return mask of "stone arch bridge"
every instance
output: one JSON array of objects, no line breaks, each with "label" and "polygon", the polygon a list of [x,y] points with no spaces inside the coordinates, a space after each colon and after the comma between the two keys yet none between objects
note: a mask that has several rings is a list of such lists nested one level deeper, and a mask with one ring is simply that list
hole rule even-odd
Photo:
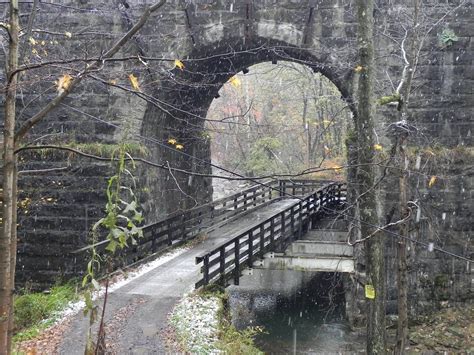
[{"label": "stone arch bridge", "polygon": [[[219,89],[232,75],[260,62],[292,61],[304,64],[325,75],[338,87],[342,97],[352,107],[355,120],[354,92],[357,87],[357,29],[355,1],[351,0],[242,0],[168,0],[116,57],[135,59],[105,62],[102,72],[90,78],[44,121],[33,129],[27,140],[48,142],[45,136],[59,137],[60,141],[111,144],[130,138],[147,147],[150,160],[205,175],[193,176],[139,166],[137,176],[147,220],[152,222],[179,209],[210,201],[212,194],[211,178],[204,176],[211,173],[209,141],[201,135],[207,110]],[[85,244],[91,223],[100,216],[104,203],[103,189],[106,177],[112,175],[107,165],[82,161],[65,168],[63,154],[50,154],[46,160],[39,152],[20,155],[20,170],[66,168],[47,174],[21,174],[21,190],[32,200],[27,213],[21,213],[19,233],[19,280],[33,279],[40,284],[59,276],[65,263],[64,254]],[[447,4],[426,4],[423,15],[429,30],[425,35],[410,110],[426,142],[436,141],[448,151],[458,145],[472,149],[473,76],[472,1],[454,1]],[[31,46],[26,43],[25,56],[30,62],[53,61],[73,57],[95,58],[134,24],[152,0],[118,0],[102,3],[86,0],[76,1],[63,0],[54,2],[40,2],[35,15],[33,37],[46,47],[30,56]],[[438,236],[446,247],[464,255],[471,252],[467,246],[472,232],[472,172],[465,174],[468,156],[464,151],[450,159],[451,165],[441,160],[443,183],[428,191],[425,180],[421,185],[426,204],[435,208],[429,218],[439,229]],[[392,1],[379,0],[375,12],[376,26],[377,96],[391,94],[403,70],[400,47],[406,22],[413,5],[410,0]],[[47,90],[64,71],[64,67],[46,67],[24,76],[32,83],[25,87],[19,102],[20,118],[26,119],[55,94]],[[386,107],[378,109],[377,131],[384,143],[383,124],[394,117],[394,108]],[[143,93],[140,97],[120,88],[128,85],[129,73],[139,78]],[[455,33],[457,40],[447,45],[439,42],[439,33],[448,28]],[[20,1],[23,22],[25,26],[32,7],[32,1]],[[182,153],[169,148],[166,143],[171,136],[184,144]],[[432,268],[431,261],[422,263],[417,275],[422,275]],[[444,275],[451,271],[441,262],[436,274]],[[174,58],[183,61],[184,70],[174,67]],[[383,197],[389,202],[397,191],[387,191]],[[65,68],[73,73],[80,68],[74,62]],[[382,212],[389,214],[390,205],[382,202]],[[0,13],[6,14],[8,5],[0,2]],[[456,270],[454,278],[466,271],[457,265]],[[109,80],[119,81],[120,86],[106,85]],[[422,238],[436,238],[427,231]],[[451,293],[455,297],[459,292],[453,289]],[[48,79],[38,80],[39,74]]]}]

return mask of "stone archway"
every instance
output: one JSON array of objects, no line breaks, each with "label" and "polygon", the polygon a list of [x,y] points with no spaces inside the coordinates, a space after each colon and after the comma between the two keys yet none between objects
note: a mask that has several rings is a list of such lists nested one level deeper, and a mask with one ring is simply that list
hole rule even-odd
[{"label": "stone archway", "polygon": [[[317,55],[317,51],[310,48],[295,47],[287,43],[266,38],[258,38],[250,43],[238,39],[233,42],[220,42],[202,47],[195,47],[183,61],[186,70],[175,68],[172,72],[173,77],[161,85],[154,93],[163,105],[149,103],[143,119],[142,135],[152,138],[156,141],[148,146],[154,161],[168,162],[175,167],[186,170],[203,174],[211,174],[209,141],[200,138],[204,127],[204,120],[211,103],[219,90],[228,79],[244,69],[263,62],[289,61],[303,64],[322,74],[332,81],[341,93],[341,99],[347,102],[355,117],[356,113],[352,94],[353,90],[353,63],[339,62],[332,57],[324,54]],[[209,201],[212,197],[212,186],[209,178],[191,176],[184,174],[174,174],[173,179],[168,176],[151,175],[145,172],[147,184],[151,190],[153,198],[147,201],[147,209],[153,216],[153,211],[170,212],[179,208],[189,208],[199,203]],[[177,139],[184,147],[183,151],[177,152],[164,145],[170,138]],[[161,214],[154,214],[155,219]]]}]

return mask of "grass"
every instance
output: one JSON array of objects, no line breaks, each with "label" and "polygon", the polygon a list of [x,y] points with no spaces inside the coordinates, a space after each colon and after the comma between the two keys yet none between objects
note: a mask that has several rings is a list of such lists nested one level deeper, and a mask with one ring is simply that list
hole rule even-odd
[{"label": "grass", "polygon": [[14,305],[14,311],[15,329],[14,342],[28,340],[38,336],[41,331],[51,325],[55,320],[55,316],[70,302],[78,299],[78,294],[75,287],[71,284],[53,286],[48,293],[43,292],[35,293],[28,292],[15,296]]},{"label": "grass", "polygon": [[203,291],[204,295],[213,295],[220,298],[221,304],[218,314],[219,322],[219,332],[218,336],[219,340],[217,346],[224,354],[246,354],[250,355],[263,354],[255,345],[254,340],[257,335],[263,331],[263,327],[249,327],[243,330],[238,331],[232,323],[230,310],[228,300],[228,295],[222,287],[216,285],[214,286],[208,286],[208,288]]},{"label": "grass", "polygon": [[[178,309],[176,307],[171,318],[171,323],[175,329],[178,342],[183,350],[189,353],[194,353],[198,354],[211,353],[218,351],[228,355],[247,354],[251,355],[258,354],[264,354],[254,345],[254,339],[256,335],[262,331],[262,327],[252,327],[239,331],[232,325],[228,301],[228,295],[223,287],[216,285],[211,285],[202,288],[186,297],[195,299],[200,310]],[[212,300],[220,304],[214,317],[219,322],[213,332],[212,341],[208,336],[205,341],[200,341],[194,329],[196,320],[186,319],[189,312],[196,314],[202,311],[206,314],[206,310],[202,308],[205,300]],[[184,304],[181,300],[179,307]]]}]

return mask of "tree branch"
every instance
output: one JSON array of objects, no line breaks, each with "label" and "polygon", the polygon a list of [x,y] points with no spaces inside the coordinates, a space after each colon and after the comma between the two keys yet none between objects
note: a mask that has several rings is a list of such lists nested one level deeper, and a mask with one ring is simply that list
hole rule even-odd
[{"label": "tree branch", "polygon": [[86,74],[99,68],[103,65],[104,60],[112,57],[123,47],[125,43],[139,31],[147,21],[151,14],[165,4],[166,0],[161,0],[159,3],[147,8],[137,23],[119,40],[98,60],[89,66],[81,73],[74,78],[67,89],[63,90],[58,96],[37,113],[26,121],[19,129],[15,135],[15,143],[17,144],[32,127],[45,117],[48,113],[59,105],[77,85],[79,85]]}]

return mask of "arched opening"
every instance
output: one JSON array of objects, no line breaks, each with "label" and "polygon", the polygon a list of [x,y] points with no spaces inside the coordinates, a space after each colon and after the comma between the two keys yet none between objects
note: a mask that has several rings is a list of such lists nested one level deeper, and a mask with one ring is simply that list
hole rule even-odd
[{"label": "arched opening", "polygon": [[[206,137],[210,138],[212,163],[246,176],[298,175],[302,178],[342,179],[342,171],[337,168],[345,163],[345,145],[344,138],[352,119],[350,105],[343,99],[340,91],[328,78],[319,72],[314,72],[309,66],[289,61],[267,61],[247,67],[232,77],[220,88],[207,113],[206,130]],[[214,178],[213,185],[215,198],[223,197],[240,185]]]},{"label": "arched opening", "polygon": [[[283,65],[289,67],[304,64],[305,73],[318,76],[327,82],[332,82],[337,87],[339,98],[345,101],[348,109],[353,111],[352,96],[352,67],[347,64],[339,63],[330,56],[318,57],[315,51],[299,48],[283,43],[271,40],[257,38],[251,43],[237,42],[232,45],[219,43],[211,46],[199,47],[183,59],[184,69],[176,68],[171,71],[169,77],[161,81],[157,87],[154,97],[159,98],[154,102],[149,104],[145,113],[141,133],[165,145],[171,138],[181,143],[182,147],[179,152],[146,142],[154,160],[198,174],[195,177],[177,172],[172,175],[164,173],[160,174],[144,172],[143,177],[148,187],[148,196],[144,205],[150,220],[180,209],[186,209],[212,200],[212,182],[210,178],[199,174],[211,175],[211,136],[207,131],[206,123],[209,110],[213,102],[218,103],[220,99],[215,100],[221,90],[225,90],[231,78],[259,63],[272,63],[276,68]],[[268,145],[264,141],[262,150]]]}]

